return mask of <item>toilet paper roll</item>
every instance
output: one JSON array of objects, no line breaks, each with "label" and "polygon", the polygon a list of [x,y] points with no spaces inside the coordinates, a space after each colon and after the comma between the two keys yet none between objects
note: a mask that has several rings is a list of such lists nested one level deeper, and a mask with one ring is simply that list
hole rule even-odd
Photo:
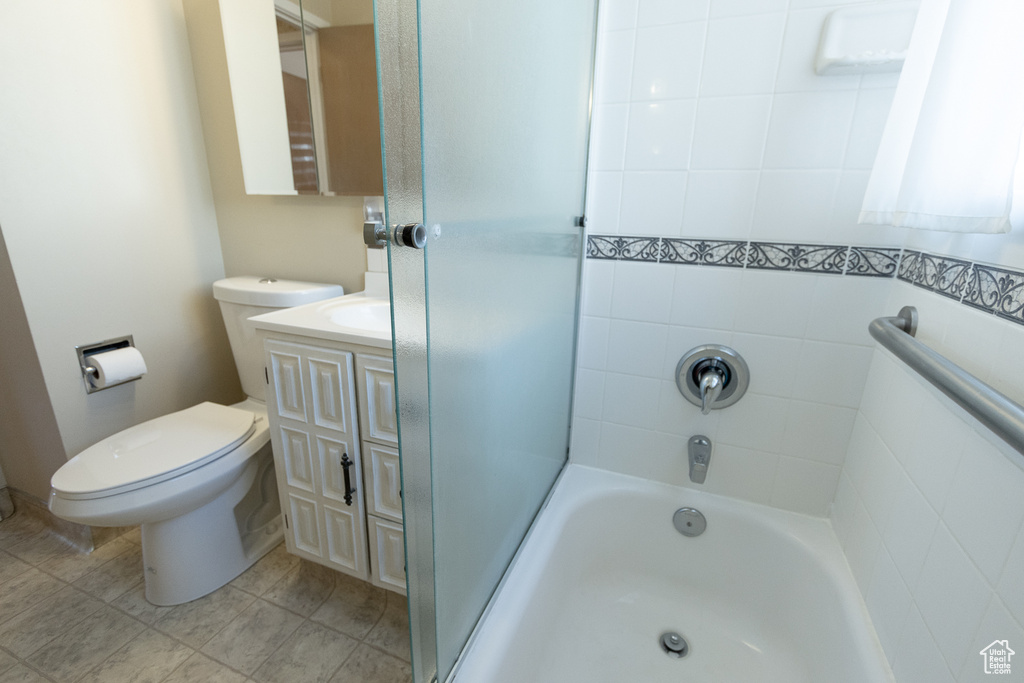
[{"label": "toilet paper roll", "polygon": [[86,356],[86,364],[96,370],[97,376],[90,378],[90,383],[97,388],[103,388],[141,377],[147,372],[146,364],[140,352],[134,347],[128,347]]}]

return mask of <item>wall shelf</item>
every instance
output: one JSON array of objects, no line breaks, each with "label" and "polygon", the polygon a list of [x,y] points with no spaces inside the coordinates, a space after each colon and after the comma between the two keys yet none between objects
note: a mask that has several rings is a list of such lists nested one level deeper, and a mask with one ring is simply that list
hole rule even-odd
[{"label": "wall shelf", "polygon": [[821,76],[900,72],[905,59],[919,6],[918,0],[913,0],[906,2],[899,2],[842,7],[829,14],[824,23],[815,62],[815,72]]}]

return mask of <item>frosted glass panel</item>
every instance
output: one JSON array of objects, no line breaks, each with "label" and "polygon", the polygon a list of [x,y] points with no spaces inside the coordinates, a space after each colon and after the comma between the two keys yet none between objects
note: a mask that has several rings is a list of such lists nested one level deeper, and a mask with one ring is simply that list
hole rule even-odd
[{"label": "frosted glass panel", "polygon": [[420,36],[424,222],[429,233],[425,261],[430,404],[430,437],[438,678],[444,680],[567,457],[577,298],[582,234],[576,222],[583,212],[588,115],[595,18],[595,0],[527,0],[500,2],[420,0]]}]

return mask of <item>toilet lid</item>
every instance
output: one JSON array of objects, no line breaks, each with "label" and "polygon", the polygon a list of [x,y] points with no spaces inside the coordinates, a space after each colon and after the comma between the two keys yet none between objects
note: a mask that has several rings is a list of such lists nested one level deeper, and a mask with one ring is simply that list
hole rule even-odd
[{"label": "toilet lid", "polygon": [[249,411],[208,402],[151,420],[119,432],[88,448],[70,460],[53,475],[51,485],[55,491],[68,498],[93,498],[111,495],[156,483],[199,467],[231,451],[251,435],[255,428],[255,414]]}]

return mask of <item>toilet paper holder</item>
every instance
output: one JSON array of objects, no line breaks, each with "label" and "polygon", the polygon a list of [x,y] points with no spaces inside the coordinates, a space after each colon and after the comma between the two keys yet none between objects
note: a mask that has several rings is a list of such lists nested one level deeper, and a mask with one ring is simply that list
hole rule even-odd
[{"label": "toilet paper holder", "polygon": [[96,343],[83,345],[75,347],[87,394],[89,394],[140,379],[142,377],[135,377],[101,387],[96,386],[90,382],[90,378],[94,379],[98,378],[99,372],[89,362],[89,357],[96,354],[103,353],[121,348],[134,347],[133,335],[122,336]]}]

